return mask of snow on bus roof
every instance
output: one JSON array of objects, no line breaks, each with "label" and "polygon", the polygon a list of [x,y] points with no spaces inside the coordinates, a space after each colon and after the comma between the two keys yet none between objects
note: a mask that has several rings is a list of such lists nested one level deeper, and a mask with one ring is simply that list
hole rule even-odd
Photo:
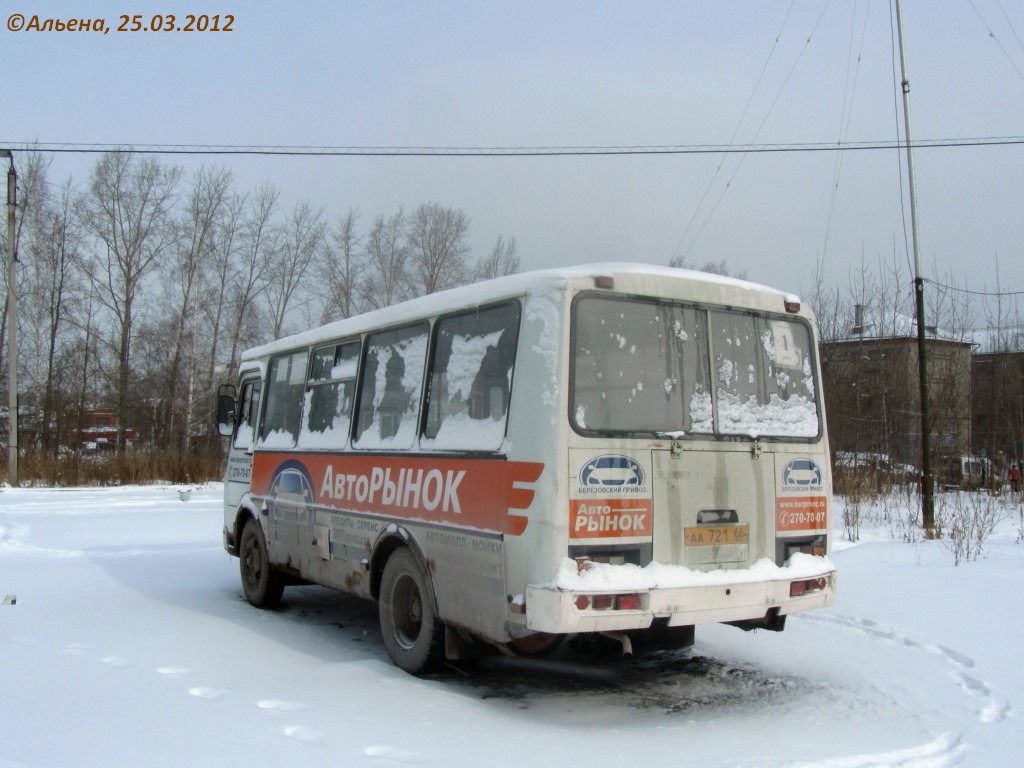
[{"label": "snow on bus roof", "polygon": [[530,271],[454,288],[424,296],[341,320],[295,334],[246,350],[241,358],[245,361],[329,340],[353,336],[368,330],[395,325],[429,316],[443,314],[458,308],[476,306],[542,289],[563,291],[570,280],[608,275],[624,277],[631,276],[686,280],[725,287],[780,295],[787,301],[800,301],[795,295],[755,283],[716,274],[672,267],[612,262]]}]

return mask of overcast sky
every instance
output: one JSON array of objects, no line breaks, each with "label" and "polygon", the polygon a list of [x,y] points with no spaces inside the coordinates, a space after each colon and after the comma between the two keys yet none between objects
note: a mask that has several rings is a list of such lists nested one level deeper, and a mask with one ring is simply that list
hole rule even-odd
[{"label": "overcast sky", "polygon": [[[898,123],[890,4],[884,0],[774,0],[723,2],[397,2],[211,3],[4,0],[0,43],[4,73],[0,103],[0,147],[39,143],[501,147],[770,144],[894,141]],[[844,285],[862,258],[908,264],[900,200],[901,153],[894,149],[837,153],[529,158],[165,157],[163,161],[193,168],[201,162],[224,164],[244,190],[269,179],[291,203],[308,198],[333,215],[356,206],[367,225],[373,216],[428,201],[463,209],[470,217],[474,256],[484,255],[499,235],[516,237],[524,268],[619,260],[664,264],[676,254],[692,265],[724,260],[753,280],[807,295],[819,260],[829,283]],[[904,0],[914,138],[920,140],[1024,136],[1024,7],[1019,0]],[[995,287],[997,259],[1004,290],[1024,290],[1024,145],[920,149],[915,153],[925,277],[952,278],[975,290]],[[176,14],[180,26],[190,13],[235,15],[230,32],[10,32],[6,22],[11,13],[58,18],[103,18],[115,29],[122,15]],[[82,183],[95,156],[57,155],[50,170],[54,181],[71,174]]]}]

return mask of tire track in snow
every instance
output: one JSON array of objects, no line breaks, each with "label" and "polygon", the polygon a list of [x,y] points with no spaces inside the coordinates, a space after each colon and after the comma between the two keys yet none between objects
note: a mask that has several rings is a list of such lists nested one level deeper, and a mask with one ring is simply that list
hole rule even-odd
[{"label": "tire track in snow", "polygon": [[802,620],[832,624],[851,629],[873,638],[894,643],[940,659],[951,669],[952,675],[962,689],[983,704],[976,714],[982,723],[1002,722],[1011,710],[1009,703],[996,697],[990,685],[968,672],[976,666],[975,660],[970,656],[938,644],[921,642],[891,627],[886,627],[871,619],[838,615],[803,616]]},{"label": "tire track in snow", "polygon": [[788,764],[787,768],[951,768],[959,762],[966,748],[959,736],[946,733],[933,741],[920,746],[890,752],[843,757]]},{"label": "tire track in snow", "polygon": [[[1009,702],[998,698],[990,685],[970,672],[976,667],[976,662],[971,656],[939,644],[921,642],[893,627],[884,625],[867,618],[837,615],[803,615],[800,620],[829,624],[854,631],[873,639],[904,647],[939,660],[949,668],[951,676],[965,693],[982,704],[975,714],[981,724],[1001,723],[1010,712]],[[967,748],[962,740],[964,735],[947,733],[924,745],[885,753],[848,756],[809,763],[804,762],[789,764],[789,768],[951,768],[959,763]]]}]

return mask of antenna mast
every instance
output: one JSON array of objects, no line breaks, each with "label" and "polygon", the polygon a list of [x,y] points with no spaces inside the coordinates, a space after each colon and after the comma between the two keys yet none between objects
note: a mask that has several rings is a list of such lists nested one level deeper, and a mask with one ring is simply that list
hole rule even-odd
[{"label": "antenna mast", "polygon": [[901,0],[895,0],[898,39],[900,56],[909,192],[911,217],[912,242],[915,274],[914,282],[916,303],[919,388],[921,419],[921,432],[922,476],[921,480],[922,502],[922,526],[929,538],[934,534],[934,477],[931,458],[931,427],[926,356],[926,337],[924,291],[924,282],[921,270],[916,193],[910,110],[910,87],[907,71],[902,18]]}]

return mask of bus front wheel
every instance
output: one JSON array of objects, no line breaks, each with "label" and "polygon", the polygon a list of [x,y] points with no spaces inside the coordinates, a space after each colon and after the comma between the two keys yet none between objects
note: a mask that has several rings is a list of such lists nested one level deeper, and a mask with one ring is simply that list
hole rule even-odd
[{"label": "bus front wheel", "polygon": [[244,526],[239,549],[240,572],[243,589],[248,602],[254,606],[262,608],[270,608],[276,606],[282,598],[284,587],[284,582],[280,574],[273,570],[270,564],[265,538],[259,523],[253,519],[249,519]]},{"label": "bus front wheel", "polygon": [[399,548],[391,555],[384,568],[379,599],[379,618],[384,643],[394,664],[409,673],[418,674],[438,670],[444,661],[444,629],[437,616],[429,577],[410,550],[406,548]]}]

